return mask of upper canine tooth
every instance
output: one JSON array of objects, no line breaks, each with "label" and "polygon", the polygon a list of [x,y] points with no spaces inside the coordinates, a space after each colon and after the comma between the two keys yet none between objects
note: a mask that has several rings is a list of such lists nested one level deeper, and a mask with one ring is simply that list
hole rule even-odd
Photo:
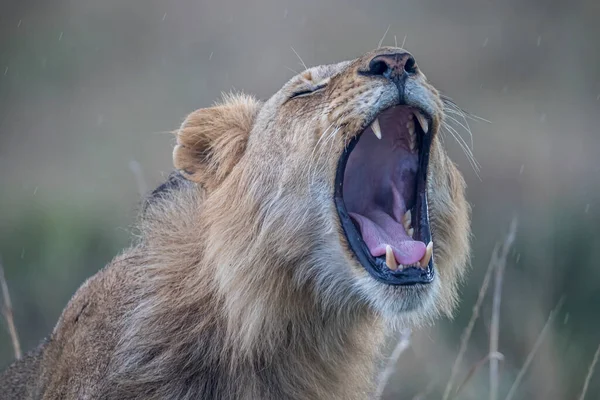
[{"label": "upper canine tooth", "polygon": [[386,245],[386,263],[389,269],[393,270],[393,271],[397,270],[398,266],[391,246],[390,245]]},{"label": "upper canine tooth", "polygon": [[371,126],[372,129],[377,138],[381,140],[382,136],[380,125],[377,117],[372,123]]},{"label": "upper canine tooth", "polygon": [[431,260],[433,248],[433,243],[431,240],[426,247],[426,252],[422,259],[419,261],[419,265],[423,268],[426,268],[428,265],[430,260]]},{"label": "upper canine tooth", "polygon": [[422,129],[425,134],[428,133],[429,129],[429,126],[427,120],[423,114],[419,111],[414,111],[414,114],[418,121],[421,126]]}]

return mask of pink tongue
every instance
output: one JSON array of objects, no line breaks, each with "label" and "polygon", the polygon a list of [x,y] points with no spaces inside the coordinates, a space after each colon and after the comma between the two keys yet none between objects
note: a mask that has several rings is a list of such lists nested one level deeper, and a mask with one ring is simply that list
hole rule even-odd
[{"label": "pink tongue", "polygon": [[426,244],[422,242],[413,240],[405,231],[403,225],[394,220],[391,216],[380,210],[369,210],[368,216],[364,216],[356,213],[349,213],[352,218],[357,222],[360,227],[362,237],[373,257],[385,255],[386,251],[386,245],[390,244],[397,262],[404,265],[411,265],[421,260],[425,254],[426,250]]}]

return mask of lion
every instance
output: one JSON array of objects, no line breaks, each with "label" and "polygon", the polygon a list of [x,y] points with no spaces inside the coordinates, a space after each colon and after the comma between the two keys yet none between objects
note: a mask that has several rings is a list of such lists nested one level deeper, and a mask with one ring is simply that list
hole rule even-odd
[{"label": "lion", "polygon": [[68,304],[48,340],[6,370],[0,378],[3,399],[329,399],[365,399],[373,396],[377,359],[388,329],[420,326],[443,314],[450,315],[458,300],[457,288],[468,265],[470,226],[464,179],[442,146],[439,131],[445,117],[443,99],[422,73],[411,54],[401,48],[383,47],[350,61],[310,68],[294,77],[264,103],[244,94],[230,94],[214,106],[191,112],[177,132],[173,155],[175,173],[143,202],[137,243],[83,284]]}]

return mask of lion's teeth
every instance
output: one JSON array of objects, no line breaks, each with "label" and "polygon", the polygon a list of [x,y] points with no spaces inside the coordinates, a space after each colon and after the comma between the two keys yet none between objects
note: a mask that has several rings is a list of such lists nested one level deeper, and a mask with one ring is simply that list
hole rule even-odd
[{"label": "lion's teeth", "polygon": [[377,118],[372,122],[371,127],[371,128],[375,135],[378,139],[382,139],[382,135],[380,126],[378,118]]},{"label": "lion's teeth", "polygon": [[409,134],[409,142],[410,150],[414,150],[416,145],[415,127],[413,119],[409,119],[406,124]]},{"label": "lion's teeth", "polygon": [[406,126],[411,136],[414,135],[415,131],[415,127],[414,122],[412,119],[409,119],[406,124]]},{"label": "lion's teeth", "polygon": [[404,215],[403,214],[402,221],[403,226],[407,232],[411,227],[412,217],[410,209],[409,211],[408,209]]},{"label": "lion's teeth", "polygon": [[418,121],[424,133],[427,134],[429,130],[429,126],[426,117],[419,111],[414,111],[414,114]]},{"label": "lion's teeth", "polygon": [[390,245],[386,245],[386,263],[389,269],[394,271],[398,269],[398,266],[391,246]]},{"label": "lion's teeth", "polygon": [[433,250],[433,242],[430,241],[427,246],[426,248],[426,252],[422,259],[418,262],[422,268],[426,268],[428,265],[431,259]]}]

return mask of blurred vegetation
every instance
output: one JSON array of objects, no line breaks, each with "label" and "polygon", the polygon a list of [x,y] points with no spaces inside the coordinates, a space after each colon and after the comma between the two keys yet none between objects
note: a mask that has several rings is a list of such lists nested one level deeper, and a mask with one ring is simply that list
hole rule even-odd
[{"label": "blurred vegetation", "polygon": [[[33,201],[22,202],[18,204],[0,203],[0,253],[13,304],[13,312],[23,348],[28,350],[34,347],[51,332],[62,310],[72,295],[82,282],[105,265],[129,243],[128,225],[121,225],[124,220],[104,206],[96,204],[80,204],[76,206],[60,201],[52,201],[42,198],[42,205],[35,196]],[[0,358],[4,367],[12,358],[12,349],[7,329],[0,330]]]},{"label": "blurred vegetation", "polygon": [[[24,350],[30,349],[50,333],[65,304],[80,284],[128,245],[139,200],[136,178],[128,168],[132,161],[139,162],[150,185],[158,184],[170,170],[171,137],[166,132],[177,127],[186,113],[217,101],[221,92],[236,88],[266,99],[300,67],[291,45],[309,65],[346,60],[373,48],[390,25],[385,44],[405,42],[430,80],[463,107],[493,123],[471,122],[474,153],[482,168],[477,177],[456,142],[447,134],[445,144],[467,178],[469,198],[473,206],[473,267],[462,289],[462,303],[454,318],[413,332],[410,348],[402,354],[384,399],[409,399],[428,391],[427,399],[441,397],[495,243],[501,240],[515,214],[519,221],[518,237],[508,259],[502,295],[499,350],[502,354],[500,398],[504,398],[559,299],[565,298],[514,399],[577,399],[600,338],[600,184],[600,139],[597,122],[600,94],[599,3],[594,0],[565,2],[536,0],[495,2],[426,0],[360,2],[339,0],[216,2],[179,0],[25,1],[4,3],[0,19],[0,251],[12,297],[16,323]],[[486,298],[458,376],[459,383],[488,352],[491,314],[491,290]],[[488,365],[483,365],[469,381],[458,398],[479,399],[489,396]],[[12,350],[6,329],[0,329],[0,369],[12,361]],[[600,399],[600,371],[592,379],[586,399]]]}]

